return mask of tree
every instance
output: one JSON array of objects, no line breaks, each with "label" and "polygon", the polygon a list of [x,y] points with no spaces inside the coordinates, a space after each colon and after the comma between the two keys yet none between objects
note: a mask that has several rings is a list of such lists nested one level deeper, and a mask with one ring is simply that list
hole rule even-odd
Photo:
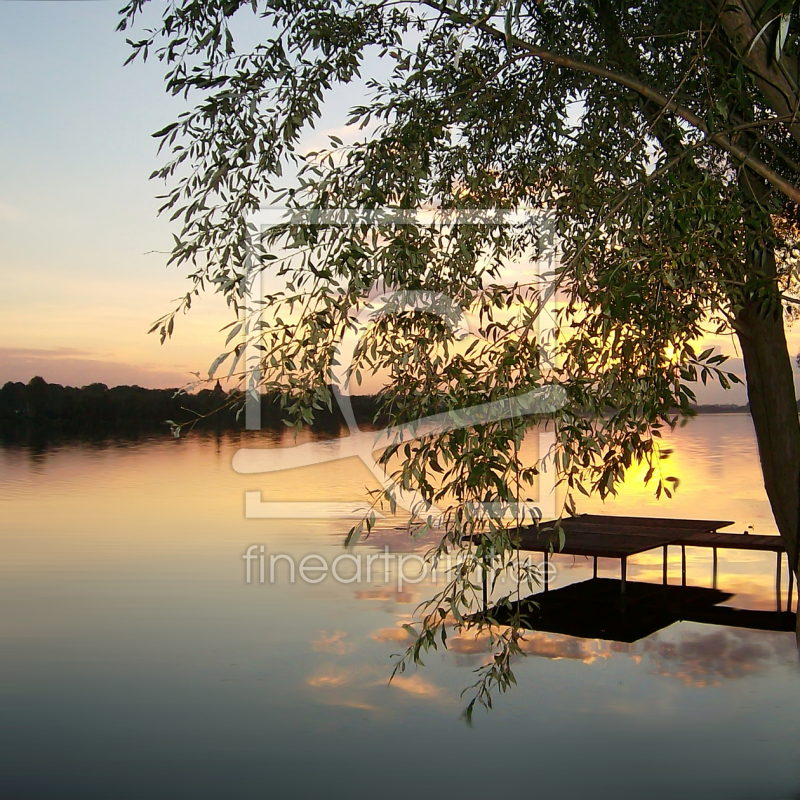
[{"label": "tree", "polygon": [[[171,260],[189,267],[192,285],[181,305],[154,327],[171,336],[174,320],[207,285],[224,294],[237,315],[230,329],[261,349],[262,386],[286,393],[288,413],[300,422],[331,401],[330,381],[339,343],[363,303],[388,288],[445,296],[481,321],[468,352],[458,347],[454,326],[403,304],[376,319],[358,349],[352,377],[384,367],[390,373],[384,404],[394,423],[559,384],[570,400],[548,418],[556,433],[555,464],[568,491],[610,493],[632,463],[647,461],[658,493],[671,487],[658,478],[661,428],[691,413],[692,383],[712,379],[730,385],[723,356],[694,348],[706,330],[735,335],[742,353],[766,491],[796,572],[800,510],[800,427],[784,324],[794,304],[800,140],[796,3],[783,0],[684,0],[623,3],[613,0],[266,0],[171,0],[159,21],[133,41],[131,59],[155,54],[165,67],[167,91],[190,100],[190,108],[156,134],[169,158],[153,175],[168,182],[162,210],[183,223]],[[519,453],[524,431],[543,416],[520,416],[396,445],[381,456],[402,486],[449,507],[443,549],[480,530],[467,546],[471,560],[427,610],[411,659],[445,635],[446,620],[461,621],[479,584],[471,576],[496,556],[504,568],[514,559],[514,524],[473,514],[474,502],[519,500],[537,472]],[[463,214],[488,209],[545,208],[562,244],[556,279],[561,296],[556,341],[544,343],[536,332],[543,287],[523,277],[507,286],[500,279],[505,264],[538,250],[536,226],[465,224]],[[335,88],[354,83],[366,97],[348,117],[359,138],[346,144],[334,136],[322,152],[301,153],[300,137],[318,122]],[[378,215],[367,224],[333,225],[341,209],[388,209],[437,209],[435,222],[398,225]],[[268,203],[281,203],[298,213],[286,223],[254,238],[247,216]],[[254,270],[282,276],[287,284],[248,306],[248,281]],[[485,679],[505,684],[517,634],[513,625]],[[131,0],[121,13],[123,31],[147,15],[146,0]],[[241,368],[242,342],[231,348],[233,371]],[[238,40],[259,41],[239,50]]]}]

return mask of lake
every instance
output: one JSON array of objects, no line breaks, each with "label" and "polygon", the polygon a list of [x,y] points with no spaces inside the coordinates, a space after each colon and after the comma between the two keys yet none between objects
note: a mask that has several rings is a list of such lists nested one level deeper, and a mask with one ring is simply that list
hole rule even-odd
[{"label": "lake", "polygon": [[[1,798],[383,798],[496,797],[581,798],[762,798],[776,800],[800,797],[800,675],[794,634],[680,622],[632,644],[531,632],[515,671],[518,683],[470,728],[459,718],[468,697],[460,695],[486,657],[486,642],[465,636],[426,659],[426,667],[388,684],[393,654],[404,649],[415,606],[432,592],[431,578],[411,571],[401,587],[396,563],[358,581],[354,563],[339,561],[339,580],[290,581],[290,564],[316,553],[329,564],[341,555],[349,519],[246,519],[245,492],[260,491],[263,500],[361,505],[375,480],[356,458],[263,475],[237,475],[231,459],[241,446],[272,447],[276,465],[286,458],[289,434],[263,432],[246,435],[189,434],[186,438],[0,449],[2,648],[0,655],[0,705],[2,720]],[[579,511],[736,520],[731,530],[775,533],[761,480],[752,426],[746,415],[703,416],[667,436],[675,451],[667,465],[682,482],[673,500],[656,501],[635,470],[614,502],[582,501]],[[768,611],[776,607],[774,555],[723,550],[719,562],[718,588],[734,594],[732,605]],[[379,556],[385,549],[410,556],[421,549],[389,517],[357,552]],[[592,576],[590,560],[556,555],[555,588]],[[661,550],[632,558],[627,572],[630,580],[661,581]],[[711,552],[687,549],[689,585],[711,586]],[[259,562],[241,557],[250,552],[290,557],[275,562],[275,582],[257,580]],[[680,583],[680,550],[671,548],[670,583]],[[600,574],[618,578],[619,563],[600,561]],[[785,566],[780,603],[787,600]]]}]

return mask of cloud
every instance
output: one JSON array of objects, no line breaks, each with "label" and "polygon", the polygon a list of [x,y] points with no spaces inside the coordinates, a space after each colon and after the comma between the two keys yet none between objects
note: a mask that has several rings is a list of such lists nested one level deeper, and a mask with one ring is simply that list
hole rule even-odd
[{"label": "cloud", "polygon": [[533,636],[526,635],[525,640],[520,643],[521,649],[527,654],[555,660],[576,660],[588,664],[594,663],[599,658],[606,659],[610,657],[611,648],[608,643],[591,640],[585,640],[569,637],[562,637],[546,634],[537,634]]},{"label": "cloud", "polygon": [[351,644],[345,641],[348,635],[346,631],[336,631],[329,634],[325,631],[321,631],[319,637],[315,640],[311,642],[311,646],[314,651],[319,652],[329,653],[337,655],[344,655],[352,649]]},{"label": "cloud", "polygon": [[[532,631],[525,633],[524,639],[520,640],[520,649],[528,655],[555,660],[576,660],[590,665],[598,659],[608,659],[616,643],[612,644],[598,640],[582,639],[556,634]],[[448,642],[449,648],[459,655],[458,663],[464,665],[487,660],[492,652],[491,637],[487,632],[477,635],[470,633],[463,633],[451,638]]]},{"label": "cloud", "polygon": [[760,673],[777,664],[796,661],[797,652],[794,637],[790,634],[780,634],[744,629],[722,629],[710,633],[692,632],[676,640],[670,640],[654,637],[645,642],[644,651],[650,668],[657,674],[678,679],[684,684],[695,686],[718,685],[724,681],[734,680]]},{"label": "cloud", "polygon": [[364,702],[358,700],[338,698],[328,698],[321,701],[324,705],[329,706],[340,707],[379,713],[383,710],[376,705]]},{"label": "cloud", "polygon": [[387,642],[405,642],[410,641],[411,638],[406,630],[400,627],[390,627],[386,628],[382,628],[374,632],[371,638],[378,642],[384,643]]},{"label": "cloud", "polygon": [[448,648],[453,651],[460,654],[484,654],[489,652],[491,645],[491,638],[489,633],[474,634],[471,632],[463,632],[448,638]]},{"label": "cloud", "polygon": [[110,356],[110,351],[95,351],[81,348],[67,347],[57,347],[53,348],[0,348],[0,357],[17,358],[34,358],[38,357],[56,360],[70,359],[71,358],[96,357],[100,355]]},{"label": "cloud", "polygon": [[440,697],[441,693],[440,688],[417,674],[407,676],[403,675],[396,675],[390,685],[412,695],[428,699],[436,699]]},{"label": "cloud", "polygon": [[[715,685],[761,673],[781,663],[797,663],[796,639],[790,634],[741,629],[714,629],[709,631],[683,627],[674,629],[668,634],[657,634],[633,644],[579,638],[539,632],[528,632],[519,646],[528,655],[555,660],[576,660],[588,665],[617,656],[624,656],[653,674],[678,680],[686,685],[701,686]],[[451,639],[449,645],[459,664],[483,662],[489,658],[490,642],[488,634],[478,636],[462,634]]]},{"label": "cloud", "polygon": [[[363,664],[353,665],[348,669],[326,665],[306,679],[306,685],[315,690],[314,701],[324,705],[382,714],[386,713],[386,705],[380,693],[386,691],[386,677],[381,673],[380,680],[375,677],[376,668]],[[380,699],[376,702],[370,702],[377,694]]]},{"label": "cloud", "polygon": [[345,685],[349,681],[351,677],[350,673],[342,669],[327,667],[306,680],[306,684],[313,688],[337,688]]}]

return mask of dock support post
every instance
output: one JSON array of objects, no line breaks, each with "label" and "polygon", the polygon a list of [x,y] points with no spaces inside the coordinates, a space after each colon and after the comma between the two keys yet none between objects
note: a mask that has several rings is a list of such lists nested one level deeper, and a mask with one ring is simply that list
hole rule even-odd
[{"label": "dock support post", "polygon": [[486,612],[488,608],[488,604],[487,571],[484,563],[483,570],[482,591],[483,607],[483,611]]},{"label": "dock support post", "polygon": [[596,579],[598,575],[598,560],[596,555],[593,559],[593,578]]},{"label": "dock support post", "polygon": [[712,579],[712,586],[715,591],[717,589],[718,569],[718,550],[715,546],[713,549],[713,556]]},{"label": "dock support post", "polygon": [[685,545],[681,545],[682,557],[682,586],[687,586],[686,578],[687,578],[686,574],[687,570],[686,561],[686,549]]},{"label": "dock support post", "polygon": [[791,613],[792,607],[792,598],[794,582],[794,573],[789,564],[789,581],[786,611]]},{"label": "dock support post", "polygon": [[624,595],[626,591],[627,567],[627,557],[623,557],[621,560],[621,593]]},{"label": "dock support post", "polygon": [[544,590],[546,593],[549,589],[549,554],[545,549],[544,556]]},{"label": "dock support post", "polygon": [[779,550],[777,554],[776,579],[776,603],[777,611],[780,612],[782,607],[781,596],[781,584],[782,562],[782,554]]},{"label": "dock support post", "polygon": [[668,580],[668,545],[663,545],[663,559],[662,570],[663,574],[662,579],[662,583],[667,586]]}]

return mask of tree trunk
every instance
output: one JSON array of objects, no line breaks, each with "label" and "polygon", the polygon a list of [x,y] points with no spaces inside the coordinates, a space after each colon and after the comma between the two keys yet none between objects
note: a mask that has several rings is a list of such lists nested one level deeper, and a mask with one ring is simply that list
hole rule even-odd
[{"label": "tree trunk", "polygon": [[793,569],[797,574],[798,562],[798,525],[800,518],[800,425],[791,364],[786,341],[781,312],[765,312],[763,303],[746,302],[737,317],[737,332],[745,365],[747,391],[757,440],[764,484],[777,526],[786,548]]},{"label": "tree trunk", "polygon": [[[788,554],[790,567],[798,574],[800,515],[800,424],[791,363],[785,335],[774,252],[765,247],[750,264],[744,264],[743,280],[754,287],[752,295],[746,296],[737,316],[736,329],[744,361],[748,398],[756,435],[764,485],[778,529]],[[791,76],[798,74],[795,56],[784,54],[779,65],[773,59],[772,41],[756,34],[775,11],[769,11],[767,0],[757,0],[757,13],[751,17],[743,0],[731,0],[719,13],[717,4],[710,5],[714,15],[708,25],[713,26],[717,14],[730,43],[753,75],[767,103],[778,116],[794,112],[798,104],[798,85]],[[626,38],[619,25],[619,7],[605,0],[600,0],[597,5],[613,67],[642,78],[639,51]],[[644,111],[651,119],[651,130],[671,159],[684,149],[682,130],[661,109],[643,102]],[[739,173],[740,186],[745,196],[751,198],[756,232],[761,224],[770,224],[759,212],[762,200],[769,195],[770,189],[763,179],[743,168]],[[737,140],[754,151],[759,141],[751,133],[742,133]],[[800,143],[800,124],[787,125],[788,132]],[[764,285],[773,285],[772,302],[765,302]],[[732,305],[738,306],[743,299],[738,295],[730,297]],[[797,640],[800,651],[800,618],[798,614]]]},{"label": "tree trunk", "polygon": [[[800,425],[791,364],[785,337],[782,314],[765,314],[756,303],[748,303],[741,309],[737,319],[737,332],[745,365],[747,392],[757,440],[764,484],[777,526],[788,554],[790,567],[798,575],[798,529],[800,525]],[[800,613],[796,625],[796,642],[800,655]]]}]

